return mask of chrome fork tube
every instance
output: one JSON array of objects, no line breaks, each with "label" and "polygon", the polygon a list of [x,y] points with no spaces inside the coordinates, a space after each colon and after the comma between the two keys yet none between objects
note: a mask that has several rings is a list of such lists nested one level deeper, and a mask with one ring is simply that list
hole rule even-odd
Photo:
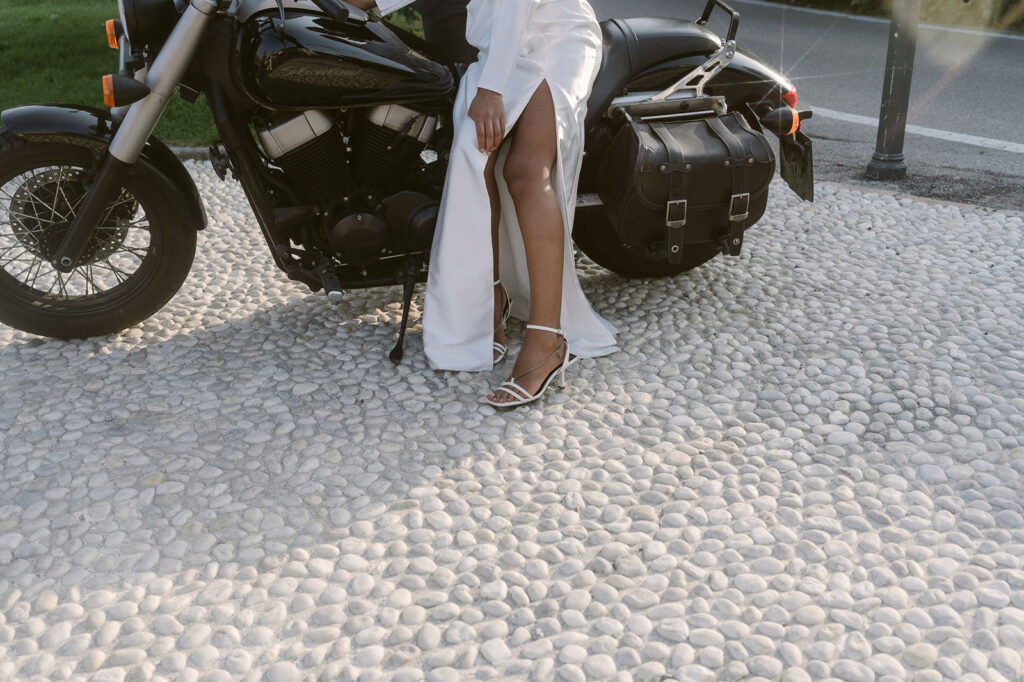
[{"label": "chrome fork tube", "polygon": [[219,3],[215,0],[191,0],[146,75],[145,82],[151,92],[143,99],[131,105],[109,147],[109,154],[126,165],[135,163],[179,84],[194,54],[205,29],[217,10]]}]

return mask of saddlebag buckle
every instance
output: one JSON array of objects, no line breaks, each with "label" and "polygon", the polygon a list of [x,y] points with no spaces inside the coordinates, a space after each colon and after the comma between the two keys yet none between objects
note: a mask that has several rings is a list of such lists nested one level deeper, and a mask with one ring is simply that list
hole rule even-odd
[{"label": "saddlebag buckle", "polygon": [[666,213],[666,227],[675,229],[685,227],[687,220],[687,200],[683,199],[681,200],[671,200],[667,202]]},{"label": "saddlebag buckle", "polygon": [[747,219],[749,215],[749,205],[750,197],[749,193],[732,194],[729,209],[729,222],[738,222]]}]

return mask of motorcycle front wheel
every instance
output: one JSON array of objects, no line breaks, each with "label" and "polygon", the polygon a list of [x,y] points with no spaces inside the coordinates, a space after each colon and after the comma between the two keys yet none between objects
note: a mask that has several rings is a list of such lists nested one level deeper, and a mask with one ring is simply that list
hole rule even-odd
[{"label": "motorcycle front wheel", "polygon": [[688,244],[684,248],[680,263],[671,263],[664,259],[655,258],[651,252],[623,242],[617,234],[603,207],[593,206],[576,210],[572,241],[594,262],[624,277],[631,278],[666,277],[677,275],[701,265],[722,252],[719,244],[707,243]]},{"label": "motorcycle front wheel", "polygon": [[96,158],[91,150],[74,144],[27,142],[0,128],[0,322],[28,333],[62,339],[95,337],[119,332],[151,316],[171,299],[188,276],[196,247],[196,231],[186,227],[178,192],[160,172],[140,161],[132,170],[117,197],[107,207],[73,271],[64,274],[50,264],[86,193],[86,181]]}]

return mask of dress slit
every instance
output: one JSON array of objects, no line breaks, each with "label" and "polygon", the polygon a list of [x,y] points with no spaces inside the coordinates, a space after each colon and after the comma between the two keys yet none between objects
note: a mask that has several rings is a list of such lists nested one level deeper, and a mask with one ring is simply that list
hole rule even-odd
[{"label": "dress slit", "polygon": [[[513,301],[511,316],[524,321],[529,319],[530,303],[529,272],[525,258],[512,259],[508,255],[517,247],[519,253],[525,253],[525,247],[515,205],[504,179],[504,165],[514,143],[514,131],[511,136],[502,146],[494,170],[498,187],[502,214],[499,224],[499,274],[504,283],[507,271],[511,288],[506,284]],[[563,252],[567,254],[573,253],[570,230],[571,222],[564,195],[564,176],[560,141],[556,141],[555,159],[552,171],[553,188],[560,211],[563,235]],[[555,89],[543,75],[529,91],[530,96],[522,98],[527,102],[517,114],[515,121],[506,125],[506,129],[511,132],[542,85],[547,84],[552,100],[552,118],[557,139],[559,127],[558,107],[555,101]],[[574,263],[570,258],[569,262],[574,268]]]},{"label": "dress slit", "polygon": [[[508,137],[540,86],[546,83],[550,92],[557,143],[552,181],[562,217],[564,251],[561,324],[573,353],[581,357],[598,357],[615,351],[615,328],[595,312],[583,292],[576,274],[571,235],[576,203],[576,183],[582,165],[586,100],[600,61],[600,30],[591,10],[584,0],[529,0],[540,4],[531,18],[523,48],[502,93],[506,108],[505,140],[498,149],[494,169],[500,202],[498,234],[498,275],[513,299],[511,315],[528,321],[530,305],[529,277],[522,235],[514,205],[504,179],[504,165],[512,146]],[[479,151],[475,125],[468,117],[469,106],[477,91],[486,54],[485,39],[473,43],[483,49],[481,61],[472,64],[464,75],[453,111],[455,130],[446,184],[433,245],[423,316],[423,341],[430,366],[436,369],[479,371],[493,369],[493,330],[494,311],[491,221],[493,217],[485,173],[488,157]],[[516,0],[473,0],[469,6],[468,36],[472,39],[479,32],[490,34],[492,16],[483,12]]]}]

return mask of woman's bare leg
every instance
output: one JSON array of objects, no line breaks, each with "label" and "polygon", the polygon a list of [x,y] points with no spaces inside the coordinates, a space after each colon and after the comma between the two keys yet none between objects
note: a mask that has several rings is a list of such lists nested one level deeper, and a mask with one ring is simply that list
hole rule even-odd
[{"label": "woman's bare leg", "polygon": [[[560,328],[564,250],[564,226],[561,209],[554,189],[552,176],[557,158],[557,137],[553,98],[545,80],[535,92],[516,125],[511,149],[504,167],[504,177],[513,200],[525,247],[531,295],[530,323],[555,328]],[[517,381],[527,392],[536,393],[549,373],[563,361],[561,337],[549,332],[527,329],[523,346],[511,375],[517,376],[537,365],[541,365]],[[491,399],[498,402],[507,402],[516,399],[503,391],[490,394]]]},{"label": "woman's bare leg", "polygon": [[[493,274],[492,281],[497,281],[499,277],[499,253],[498,236],[501,213],[501,206],[498,185],[495,175],[497,152],[491,154],[485,168],[485,180],[491,207],[491,234],[492,240]],[[505,302],[503,293],[500,287],[494,286],[494,341],[506,345],[506,338],[504,328],[500,327],[501,315]],[[497,357],[497,350],[493,355]]]}]

